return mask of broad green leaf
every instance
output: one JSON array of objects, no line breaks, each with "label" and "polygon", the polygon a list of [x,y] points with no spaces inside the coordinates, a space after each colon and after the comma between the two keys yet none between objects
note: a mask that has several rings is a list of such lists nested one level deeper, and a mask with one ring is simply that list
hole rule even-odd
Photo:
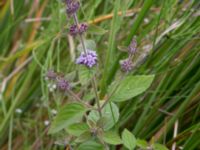
[{"label": "broad green leaf", "polygon": [[[96,50],[96,45],[95,41],[91,40],[84,40],[85,47],[89,50]],[[77,48],[79,50],[77,51],[83,52],[83,48],[81,43],[80,43]]]},{"label": "broad green leaf", "polygon": [[90,131],[87,131],[83,133],[75,140],[76,143],[80,143],[90,140],[92,137]]},{"label": "broad green leaf", "polygon": [[79,150],[104,150],[103,146],[100,144],[94,141],[89,141],[85,142],[79,145],[80,146],[76,149]]},{"label": "broad green leaf", "polygon": [[88,118],[87,123],[90,128],[92,128],[96,127],[96,123],[93,121],[89,119]]},{"label": "broad green leaf", "polygon": [[[102,121],[106,123],[104,124],[103,128],[106,131],[112,128],[117,122],[119,118],[119,111],[118,106],[114,103],[112,102],[108,104],[102,109],[102,116],[103,120]],[[97,122],[101,121],[99,116],[99,115],[98,111],[94,110],[90,112],[88,118],[89,120],[93,120],[92,121],[97,123]]]},{"label": "broad green leaf", "polygon": [[105,131],[104,127],[105,129],[105,126],[109,120],[108,119],[108,118],[104,116],[102,117],[98,120],[96,124],[98,125],[96,126],[103,128]]},{"label": "broad green leaf", "polygon": [[101,35],[105,34],[107,31],[108,33],[108,31],[98,26],[94,25],[90,25],[88,29],[88,33],[92,34]]},{"label": "broad green leaf", "polygon": [[[109,99],[112,101],[119,102],[128,100],[142,93],[147,90],[150,86],[154,78],[154,75],[140,75],[142,76],[137,75],[139,76],[128,76],[121,81],[115,81],[109,88],[108,92],[109,94],[107,95],[111,95],[113,91],[115,91],[111,98]],[[117,82],[121,82],[119,84],[119,86]]]},{"label": "broad green leaf", "polygon": [[116,132],[112,131],[108,131],[104,133],[102,139],[107,143],[113,145],[118,145],[122,143],[122,139],[121,141],[120,137]]},{"label": "broad green leaf", "polygon": [[136,139],[134,135],[129,131],[126,129],[125,129],[122,134],[122,141],[125,147],[129,149],[129,150],[133,150],[136,146]]},{"label": "broad green leaf", "polygon": [[82,85],[84,85],[88,83],[94,75],[95,73],[95,68],[89,69],[87,67],[80,65],[78,69],[78,71],[79,79]]},{"label": "broad green leaf", "polygon": [[148,147],[148,143],[144,140],[137,139],[136,144],[137,146],[143,149],[146,149]]},{"label": "broad green leaf", "polygon": [[55,118],[52,124],[51,125],[49,132],[51,134],[55,133],[63,129],[72,124],[77,122],[83,115],[86,111],[87,109],[82,105],[78,103],[72,103],[68,104],[61,108],[61,109]]},{"label": "broad green leaf", "polygon": [[168,148],[167,148],[163,145],[158,143],[154,143],[156,144],[153,144],[153,149],[156,150],[168,150]]},{"label": "broad green leaf", "polygon": [[70,135],[79,136],[86,131],[87,131],[89,130],[89,126],[85,123],[74,123],[76,124],[69,125],[66,129],[66,130]]},{"label": "broad green leaf", "polygon": [[89,91],[88,89],[87,93],[85,93],[84,97],[83,95],[83,100],[88,101],[89,101],[95,98],[95,94],[93,89]]}]

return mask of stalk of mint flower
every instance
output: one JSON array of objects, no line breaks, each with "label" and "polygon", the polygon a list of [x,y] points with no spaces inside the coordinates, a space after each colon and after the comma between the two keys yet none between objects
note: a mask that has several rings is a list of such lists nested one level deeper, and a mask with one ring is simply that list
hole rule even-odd
[{"label": "stalk of mint flower", "polygon": [[[79,33],[80,39],[80,41],[83,47],[84,53],[87,54],[87,50],[84,42],[82,34]],[[79,28],[80,28],[79,22],[77,16],[76,12],[75,14],[73,14],[74,21],[78,29]]]},{"label": "stalk of mint flower", "polygon": [[[79,35],[82,47],[83,47],[84,53],[83,55],[83,52],[77,60],[77,63],[80,64],[84,64],[88,67],[90,68],[94,66],[97,62],[97,57],[96,52],[92,51],[90,51],[88,52],[85,45],[82,34],[80,32]],[[96,82],[95,78],[92,78],[92,86],[94,90],[96,99],[96,103],[97,103],[98,110],[100,117],[102,116],[100,104],[100,100],[98,94],[96,83]],[[78,21],[77,15],[75,13],[74,15],[74,19],[77,26],[79,26]]]},{"label": "stalk of mint flower", "polygon": [[[96,52],[91,50],[89,52],[87,49],[85,45],[82,33],[86,31],[87,28],[85,24],[79,24],[79,21],[76,13],[80,5],[79,4],[77,1],[67,0],[66,0],[67,8],[67,13],[70,17],[72,14],[74,21],[75,25],[74,25],[70,28],[71,34],[75,35],[77,34],[79,35],[81,44],[83,48],[84,53],[81,53],[81,54],[77,60],[76,63],[78,64],[82,64],[89,68],[89,69],[93,67],[93,66],[97,64],[97,56]],[[96,98],[96,102],[97,104],[98,110],[100,117],[102,116],[100,102],[95,78],[92,78],[92,86],[94,90]]]},{"label": "stalk of mint flower", "polygon": [[133,37],[132,41],[128,47],[128,58],[125,59],[120,61],[121,68],[122,72],[124,72],[126,73],[122,75],[118,81],[117,85],[116,86],[112,92],[107,98],[103,104],[102,104],[101,109],[101,111],[104,107],[109,101],[109,100],[116,91],[118,89],[120,82],[121,81],[122,81],[125,75],[131,72],[134,68],[134,66],[132,60],[134,54],[136,53],[137,49],[137,43],[135,39]]},{"label": "stalk of mint flower", "polygon": [[67,93],[72,97],[78,102],[79,102],[84,105],[90,109],[94,109],[92,105],[91,107],[91,105],[86,103],[77,96],[71,89],[70,83],[65,79],[64,78],[59,76],[58,73],[57,73],[53,70],[49,70],[47,73],[45,78],[48,80],[53,81],[55,84],[52,85],[56,85],[56,89],[57,89],[62,92],[66,92]]},{"label": "stalk of mint flower", "polygon": [[133,38],[131,43],[130,44],[128,48],[128,58],[125,59],[120,61],[121,69],[122,71],[128,73],[132,71],[134,66],[133,65],[132,59],[137,50],[137,43],[135,39]]}]

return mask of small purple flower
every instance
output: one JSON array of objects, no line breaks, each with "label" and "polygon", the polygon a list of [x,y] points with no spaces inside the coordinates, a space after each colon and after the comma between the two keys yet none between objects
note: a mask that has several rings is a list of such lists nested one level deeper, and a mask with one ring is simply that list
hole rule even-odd
[{"label": "small purple flower", "polygon": [[74,15],[72,14],[76,13],[80,6],[79,2],[75,1],[69,1],[67,2],[66,0],[67,6],[67,10],[66,11],[69,16]]},{"label": "small purple flower", "polygon": [[65,91],[70,89],[70,86],[68,81],[63,78],[59,78],[61,79],[58,79],[57,84],[58,89],[62,90],[60,91]]},{"label": "small purple flower", "polygon": [[91,68],[95,65],[97,64],[97,55],[95,51],[89,50],[88,50],[86,55],[83,51],[81,54],[77,59],[76,62],[78,64],[82,64],[90,68]]},{"label": "small purple flower", "polygon": [[128,72],[132,71],[133,67],[133,65],[132,61],[128,58],[128,59],[121,60],[120,63],[122,71],[127,72]]},{"label": "small purple flower", "polygon": [[70,35],[75,36],[79,33],[79,31],[77,27],[77,25],[72,25],[69,30],[70,34]]},{"label": "small purple flower", "polygon": [[128,48],[129,52],[130,55],[136,54],[135,53],[137,49],[137,41],[134,39],[132,39],[132,41],[129,46]]},{"label": "small purple flower", "polygon": [[54,80],[56,79],[57,75],[53,70],[49,70],[46,75],[47,79]]},{"label": "small purple flower", "polygon": [[72,25],[69,30],[70,34],[70,35],[75,36],[78,34],[82,34],[86,31],[88,27],[87,24],[84,23],[80,24],[79,28],[78,29],[77,25]]},{"label": "small purple flower", "polygon": [[84,31],[85,33],[88,28],[88,25],[84,23],[82,23],[81,25],[80,23],[79,32],[80,34],[84,33]]},{"label": "small purple flower", "polygon": [[69,5],[74,1],[72,0],[65,0],[66,4]]}]

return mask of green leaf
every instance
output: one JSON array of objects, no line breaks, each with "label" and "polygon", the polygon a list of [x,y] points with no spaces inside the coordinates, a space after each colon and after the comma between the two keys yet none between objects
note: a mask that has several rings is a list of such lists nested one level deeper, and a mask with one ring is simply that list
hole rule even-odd
[{"label": "green leaf", "polygon": [[85,93],[84,97],[83,95],[83,100],[88,101],[89,101],[95,98],[95,94],[93,89],[89,91],[88,89],[87,93]]},{"label": "green leaf", "polygon": [[108,119],[108,118],[104,116],[105,117],[101,117],[97,122],[96,125],[99,127],[103,128],[103,129],[107,126],[105,126],[109,120]]},{"label": "green leaf", "polygon": [[90,140],[92,137],[90,131],[87,131],[83,133],[75,140],[76,143],[80,143]]},{"label": "green leaf", "polygon": [[[94,40],[84,40],[85,47],[90,50],[96,50],[96,44]],[[77,51],[83,52],[83,48],[81,43],[80,43],[77,48],[79,50]]]},{"label": "green leaf", "polygon": [[126,129],[125,129],[122,134],[122,139],[124,146],[130,150],[133,150],[136,146],[136,139],[134,135],[129,131]]},{"label": "green leaf", "polygon": [[107,143],[113,145],[117,145],[122,144],[122,139],[121,141],[120,137],[116,132],[112,131],[108,131],[104,133],[103,132],[103,136],[102,139]]},{"label": "green leaf", "polygon": [[71,103],[69,104],[68,104],[61,108],[61,109],[55,118],[52,124],[51,125],[49,132],[49,134],[52,134],[57,132],[78,121],[79,121],[79,120],[87,110],[84,106],[78,103]]},{"label": "green leaf", "polygon": [[163,145],[158,143],[154,143],[156,144],[153,144],[153,149],[156,150],[168,150],[168,148],[167,148]]},{"label": "green leaf", "polygon": [[[101,121],[105,122],[103,128],[106,131],[112,128],[117,122],[119,118],[119,110],[116,104],[112,102],[111,103],[106,105],[102,110],[102,116],[103,120]],[[92,110],[89,114],[88,119],[94,121],[92,122],[97,122],[95,123],[99,122],[99,119],[101,122],[98,111],[94,110]]]},{"label": "green leaf", "polygon": [[146,149],[148,146],[148,144],[145,140],[137,139],[136,144],[137,146],[143,149]]},{"label": "green leaf", "polygon": [[[128,100],[142,93],[147,90],[150,86],[154,78],[154,75],[143,75],[139,76],[128,76],[124,79],[123,79],[119,85],[116,83],[121,81],[116,81],[110,86],[108,92],[110,96],[111,94],[116,88],[116,91],[114,93],[110,100],[113,101],[119,102]],[[116,86],[118,86],[117,89]]]},{"label": "green leaf", "polygon": [[76,124],[69,125],[66,129],[66,130],[70,135],[79,136],[86,131],[87,131],[89,130],[89,126],[85,123],[74,123]]},{"label": "green leaf", "polygon": [[94,69],[96,68],[93,68],[89,69],[85,66],[80,65],[78,69],[79,81],[80,81],[82,85],[84,85],[88,83],[89,83],[90,79],[94,76],[96,70]]},{"label": "green leaf", "polygon": [[98,26],[94,25],[90,25],[88,29],[88,33],[92,34],[101,35],[102,35],[108,32],[108,31]]},{"label": "green leaf", "polygon": [[80,146],[76,149],[79,150],[104,150],[103,146],[100,144],[94,141],[89,141],[85,142],[79,145]]}]

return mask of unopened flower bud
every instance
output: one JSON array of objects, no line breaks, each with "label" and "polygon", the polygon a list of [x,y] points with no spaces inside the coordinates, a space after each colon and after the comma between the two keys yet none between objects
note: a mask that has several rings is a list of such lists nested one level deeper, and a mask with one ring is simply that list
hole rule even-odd
[{"label": "unopened flower bud", "polygon": [[54,80],[56,79],[57,75],[53,70],[49,70],[46,75],[47,79]]},{"label": "unopened flower bud", "polygon": [[80,23],[79,32],[80,34],[84,33],[88,28],[88,25],[84,23],[82,23],[81,25]]},{"label": "unopened flower bud", "polygon": [[79,31],[77,27],[77,25],[72,25],[69,30],[70,34],[70,35],[75,36],[79,33]]},{"label": "unopened flower bud", "polygon": [[72,0],[65,0],[66,4],[69,5],[74,1]]},{"label": "unopened flower bud", "polygon": [[71,35],[74,36],[76,36],[78,34],[82,34],[86,31],[88,27],[87,24],[83,23],[79,25],[81,26],[77,27],[77,25],[72,25],[69,30]]},{"label": "unopened flower bud", "polygon": [[131,60],[129,59],[123,59],[125,60],[121,60],[120,63],[121,67],[121,70],[125,72],[129,72],[132,71],[133,67],[133,64]]},{"label": "unopened flower bud", "polygon": [[132,41],[129,46],[128,48],[130,56],[131,55],[132,55],[136,53],[137,47],[137,43],[135,39],[132,39]]},{"label": "unopened flower bud", "polygon": [[71,89],[70,88],[69,82],[63,78],[59,79],[58,78],[57,86],[59,90],[64,91]]},{"label": "unopened flower bud", "polygon": [[74,15],[72,14],[76,13],[80,6],[79,2],[75,1],[70,1],[66,2],[67,4],[67,8],[66,12],[68,15],[69,16]]}]

